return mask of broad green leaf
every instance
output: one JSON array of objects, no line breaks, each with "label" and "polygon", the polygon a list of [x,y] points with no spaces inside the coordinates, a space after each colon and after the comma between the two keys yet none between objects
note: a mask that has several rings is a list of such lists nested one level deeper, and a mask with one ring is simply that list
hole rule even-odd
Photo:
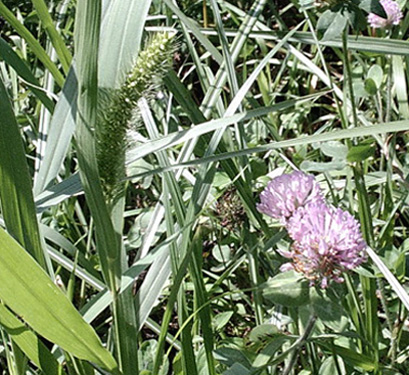
[{"label": "broad green leaf", "polygon": [[48,340],[58,345],[78,358],[90,361],[114,373],[118,373],[117,364],[111,355],[102,345],[94,330],[84,320],[62,292],[23,248],[2,229],[0,229],[0,298],[17,314],[37,332]]},{"label": "broad green leaf", "polygon": [[277,357],[277,353],[286,341],[291,340],[287,337],[283,335],[278,337],[271,340],[268,344],[257,356],[251,366],[257,368],[264,367],[274,361],[278,359]]},{"label": "broad green leaf", "polygon": [[310,293],[310,298],[312,306],[318,318],[326,325],[335,331],[338,332],[342,331],[345,327],[347,323],[347,319],[343,308],[341,304],[333,301],[327,296],[325,291],[318,290],[315,288],[311,288]]},{"label": "broad green leaf", "polygon": [[215,359],[227,366],[232,366],[236,363],[240,363],[243,367],[250,368],[251,364],[249,360],[243,352],[237,349],[228,347],[220,347],[214,351]]},{"label": "broad green leaf", "polygon": [[346,161],[342,160],[338,160],[330,162],[317,162],[306,160],[301,163],[300,168],[304,171],[308,172],[312,171],[317,172],[328,172],[336,170],[341,170],[345,168],[347,164]]},{"label": "broad green leaf", "polygon": [[346,159],[346,158],[348,151],[348,147],[342,143],[338,141],[331,141],[327,142],[323,142],[319,147],[322,152],[327,156],[331,157],[335,159],[342,160]]},{"label": "broad green leaf", "polygon": [[379,1],[369,0],[360,0],[359,3],[359,7],[369,13],[371,12],[376,14],[383,18],[387,18],[387,16],[384,9],[380,3]]},{"label": "broad green leaf", "polygon": [[309,289],[308,282],[300,274],[293,271],[280,273],[263,284],[263,296],[267,299],[277,304],[290,307],[294,307],[303,305],[309,302]]},{"label": "broad green leaf", "polygon": [[338,356],[342,357],[343,360],[353,366],[356,366],[366,371],[373,371],[378,369],[378,367],[371,358],[366,355],[357,352],[350,349],[333,344],[329,345],[319,342],[318,344],[330,350]]},{"label": "broad green leaf", "polygon": [[381,67],[378,65],[376,64],[371,66],[368,72],[367,77],[372,79],[376,85],[377,88],[379,89],[381,86],[383,79],[383,71]]},{"label": "broad green leaf", "polygon": [[251,371],[240,364],[239,363],[235,363],[231,368],[224,372],[223,371],[223,375],[250,375],[251,373]]},{"label": "broad green leaf", "polygon": [[257,326],[250,332],[249,339],[254,342],[257,342],[266,340],[270,339],[275,335],[279,333],[278,329],[275,325],[271,324],[262,324],[258,326]]},{"label": "broad green leaf", "polygon": [[367,78],[364,83],[364,87],[366,92],[370,95],[374,95],[376,94],[378,90],[377,86],[375,82],[372,78]]},{"label": "broad green leaf", "polygon": [[317,30],[323,32],[322,42],[326,42],[340,36],[345,28],[348,20],[346,16],[341,11],[335,12],[331,10],[326,10],[321,16],[317,24]]},{"label": "broad green leaf", "polygon": [[370,142],[361,142],[363,143],[351,147],[348,153],[347,159],[349,162],[353,162],[362,161],[366,159],[375,155],[376,148],[373,142],[369,143]]}]

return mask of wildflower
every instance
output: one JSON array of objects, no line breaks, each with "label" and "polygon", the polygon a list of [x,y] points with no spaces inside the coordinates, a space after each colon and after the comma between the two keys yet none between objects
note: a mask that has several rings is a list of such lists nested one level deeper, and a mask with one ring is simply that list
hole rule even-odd
[{"label": "wildflower", "polygon": [[276,219],[280,219],[282,223],[286,224],[287,221],[298,208],[313,202],[324,202],[318,184],[314,181],[314,177],[299,171],[296,171],[290,174],[284,174],[271,180],[265,189],[260,195],[261,203],[257,205],[257,209],[261,212]]},{"label": "wildflower", "polygon": [[371,27],[376,28],[384,28],[388,27],[392,25],[398,25],[403,16],[403,15],[399,7],[398,3],[392,0],[380,0],[380,3],[384,9],[387,16],[386,19],[379,16],[373,13],[369,13],[368,17],[368,21]]},{"label": "wildflower", "polygon": [[341,273],[355,268],[366,260],[365,248],[366,244],[361,234],[359,223],[351,214],[341,209],[319,202],[309,204],[298,209],[287,223],[287,229],[290,236],[294,241],[291,251],[281,254],[286,257],[292,259],[292,263],[283,264],[281,271],[292,269],[303,274],[310,280],[312,286],[319,280],[322,288],[326,288],[331,280],[339,283],[344,281]]}]

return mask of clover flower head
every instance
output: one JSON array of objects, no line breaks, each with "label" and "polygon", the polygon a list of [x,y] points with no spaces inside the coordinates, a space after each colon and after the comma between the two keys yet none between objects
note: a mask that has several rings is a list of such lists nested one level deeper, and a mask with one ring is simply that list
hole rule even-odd
[{"label": "clover flower head", "polygon": [[287,229],[290,236],[294,241],[291,250],[281,255],[291,259],[291,263],[284,264],[281,269],[283,271],[291,269],[304,274],[306,278],[310,280],[311,286],[320,281],[321,288],[326,288],[331,280],[338,282],[343,282],[342,273],[355,268],[367,260],[365,251],[366,245],[361,233],[359,223],[351,214],[341,209],[329,206],[322,202],[314,202],[298,209],[287,223]]},{"label": "clover flower head", "polygon": [[384,9],[387,16],[387,18],[383,18],[373,13],[369,13],[368,17],[368,21],[371,27],[376,28],[384,28],[388,27],[392,25],[398,25],[401,20],[403,16],[401,11],[397,2],[392,0],[380,0],[380,3]]},{"label": "clover flower head", "polygon": [[261,203],[257,204],[257,209],[261,212],[273,218],[278,219],[284,224],[298,208],[313,202],[323,202],[323,198],[319,187],[312,176],[299,171],[296,171],[290,174],[284,174],[271,180],[265,189],[260,195]]}]

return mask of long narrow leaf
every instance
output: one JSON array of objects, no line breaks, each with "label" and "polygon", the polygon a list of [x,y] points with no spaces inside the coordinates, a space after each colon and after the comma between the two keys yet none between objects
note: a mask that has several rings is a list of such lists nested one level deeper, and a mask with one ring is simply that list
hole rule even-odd
[{"label": "long narrow leaf", "polygon": [[122,83],[126,73],[131,69],[134,62],[139,51],[146,17],[152,0],[139,1],[129,0],[111,0],[109,6],[105,13],[102,23],[100,41],[99,61],[100,65],[99,72],[99,83],[101,87],[108,88],[116,88]]},{"label": "long narrow leaf", "polygon": [[62,87],[64,83],[64,78],[63,76],[42,47],[38,41],[30,32],[14,15],[4,4],[1,0],[0,2],[0,13],[10,24],[16,31],[27,43],[30,47],[32,51],[36,56],[44,65],[50,72],[53,76],[57,84]]},{"label": "long narrow leaf", "polygon": [[76,20],[75,30],[76,55],[79,93],[78,94],[78,110],[76,135],[78,159],[80,168],[80,175],[87,201],[95,224],[97,243],[97,249],[99,253],[103,272],[107,283],[111,291],[115,293],[119,286],[121,274],[120,254],[119,250],[120,246],[112,223],[110,219],[108,209],[103,194],[97,166],[94,135],[92,131],[95,127],[97,116],[98,91],[97,68],[98,43],[100,20],[100,3],[87,0],[83,0],[78,3],[78,16]]},{"label": "long narrow leaf", "polygon": [[31,181],[20,132],[3,82],[0,79],[0,111],[1,115],[0,120],[0,195],[2,212],[6,227],[9,232],[26,250],[30,252],[40,265],[44,268],[46,267],[46,260],[41,241],[33,198]]},{"label": "long narrow leaf", "polygon": [[58,32],[55,27],[44,0],[31,0],[34,6],[41,21],[42,26],[46,31],[57,54],[63,68],[67,75],[71,63],[72,57],[61,36]]},{"label": "long narrow leaf", "polygon": [[30,70],[25,63],[18,55],[6,42],[3,38],[0,38],[0,55],[5,62],[14,69],[19,76],[28,83],[29,83],[28,87],[37,97],[52,114],[54,108],[54,104],[52,100],[51,100],[40,86],[40,83]]},{"label": "long narrow leaf", "polygon": [[50,279],[23,248],[7,234],[4,230],[0,228],[0,297],[8,306],[31,326],[38,333],[78,358],[90,361],[114,373],[118,373],[117,364],[110,354],[102,345],[94,331],[83,319],[67,298]]}]

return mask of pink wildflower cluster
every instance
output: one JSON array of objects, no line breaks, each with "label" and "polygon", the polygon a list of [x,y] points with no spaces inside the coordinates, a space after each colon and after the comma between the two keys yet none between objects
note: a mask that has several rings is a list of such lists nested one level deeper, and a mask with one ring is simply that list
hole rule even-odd
[{"label": "pink wildflower cluster", "polygon": [[401,20],[403,16],[401,11],[397,2],[392,0],[380,0],[380,3],[384,9],[386,14],[387,18],[383,18],[373,13],[369,13],[368,17],[368,21],[371,27],[376,28],[384,28],[389,27],[393,25],[398,25]]},{"label": "pink wildflower cluster", "polygon": [[366,260],[365,248],[366,244],[361,235],[359,223],[350,213],[326,204],[323,198],[318,185],[315,181],[313,176],[307,175],[302,172],[294,172],[276,178],[269,182],[268,187],[260,194],[261,202],[257,208],[261,212],[281,221],[285,226],[290,236],[294,241],[289,251],[281,252],[284,257],[291,259],[291,263],[286,263],[281,267],[281,271],[294,270],[303,274],[309,280],[312,286],[319,281],[322,288],[326,288],[331,280],[339,283],[343,282],[342,273],[358,266]]},{"label": "pink wildflower cluster", "polygon": [[313,176],[307,175],[302,172],[296,171],[291,174],[284,174],[270,181],[265,190],[260,194],[261,203],[257,205],[257,209],[261,212],[273,218],[278,219],[285,225],[287,221],[298,208],[310,203],[324,201],[321,194],[320,189]]}]

